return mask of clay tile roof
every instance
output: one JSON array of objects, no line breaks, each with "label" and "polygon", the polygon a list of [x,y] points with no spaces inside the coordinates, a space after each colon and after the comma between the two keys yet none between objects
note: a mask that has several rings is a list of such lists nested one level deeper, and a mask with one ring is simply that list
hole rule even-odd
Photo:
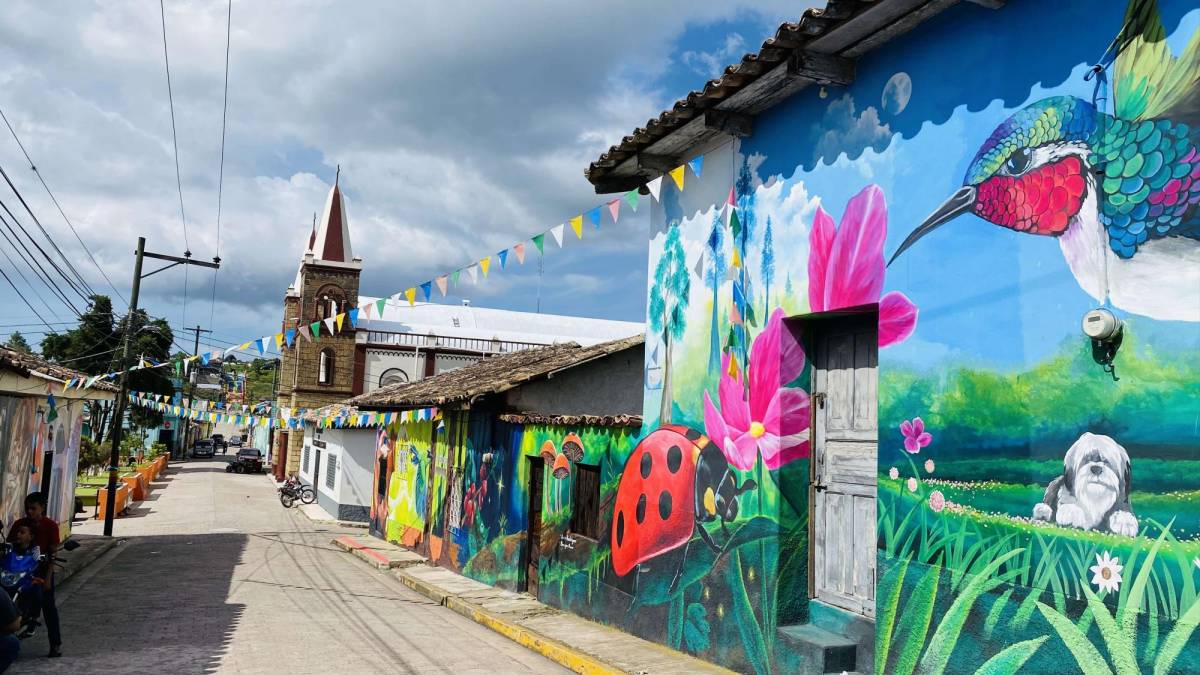
[{"label": "clay tile roof", "polygon": [[584,348],[573,342],[490,357],[461,368],[413,382],[397,384],[380,388],[345,401],[346,405],[370,409],[438,407],[448,403],[471,400],[477,396],[500,393],[555,372],[576,366],[588,361],[641,345],[645,339],[641,334]]},{"label": "clay tile roof", "polygon": [[[825,8],[807,8],[798,21],[781,23],[773,36],[766,38],[757,52],[745,54],[740,61],[727,67],[719,77],[694,90],[600,155],[583,173],[599,193],[624,191],[642,185],[664,170],[637,166],[639,152],[681,164],[688,159],[686,152],[722,134],[746,135],[751,132],[720,114],[731,113],[751,118],[810,84],[824,84],[807,70],[798,75],[789,72],[789,61],[799,54],[852,60],[915,27],[960,0],[827,0]],[[979,4],[998,7],[997,0],[973,0]]]},{"label": "clay tile roof", "polygon": [[502,421],[518,424],[529,424],[562,426],[641,427],[644,419],[639,415],[618,415],[614,416],[606,415],[602,416],[590,415],[547,415],[536,413],[508,413],[497,416]]},{"label": "clay tile roof", "polygon": [[[88,374],[53,363],[38,356],[17,351],[0,345],[0,369],[8,370],[27,377],[34,373],[59,380],[64,382],[71,379],[89,377]],[[110,392],[120,391],[116,386],[105,380],[97,380],[90,388]]]}]

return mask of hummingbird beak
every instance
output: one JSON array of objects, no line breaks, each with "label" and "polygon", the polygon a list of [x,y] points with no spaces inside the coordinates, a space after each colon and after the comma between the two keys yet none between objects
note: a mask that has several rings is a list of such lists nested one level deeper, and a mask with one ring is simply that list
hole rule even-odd
[{"label": "hummingbird beak", "polygon": [[963,186],[942,204],[908,235],[888,262],[889,266],[897,257],[923,237],[948,222],[959,216],[972,210],[976,199],[976,188],[972,186]]}]

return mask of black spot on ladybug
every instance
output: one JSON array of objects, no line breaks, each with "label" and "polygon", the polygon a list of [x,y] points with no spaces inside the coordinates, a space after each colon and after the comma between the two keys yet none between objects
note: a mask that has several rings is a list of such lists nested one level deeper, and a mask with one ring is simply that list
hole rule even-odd
[{"label": "black spot on ladybug", "polygon": [[636,520],[639,525],[643,523],[645,516],[647,501],[646,495],[643,492],[640,496],[636,506]]},{"label": "black spot on ladybug", "polygon": [[674,445],[668,450],[667,457],[668,470],[673,474],[678,472],[682,462],[682,450],[678,445]]},{"label": "black spot on ladybug", "polygon": [[698,431],[690,428],[686,428],[684,436],[689,440],[694,442],[700,439],[703,435]]},{"label": "black spot on ladybug", "polygon": [[624,527],[624,513],[620,512],[618,515],[616,527],[616,537],[617,545],[621,546],[623,541]]},{"label": "black spot on ladybug", "polygon": [[653,464],[653,460],[650,452],[644,452],[640,461],[640,472],[643,479],[649,478]]},{"label": "black spot on ladybug", "polygon": [[665,521],[669,519],[672,509],[672,498],[670,492],[664,490],[660,493],[658,506],[661,519]]}]

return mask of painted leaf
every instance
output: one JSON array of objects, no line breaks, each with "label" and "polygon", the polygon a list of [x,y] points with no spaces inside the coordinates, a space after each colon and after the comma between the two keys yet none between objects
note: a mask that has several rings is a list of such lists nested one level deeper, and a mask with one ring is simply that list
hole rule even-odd
[{"label": "painted leaf", "polygon": [[921,650],[925,643],[937,594],[938,582],[942,570],[941,566],[934,566],[926,573],[905,603],[905,611],[896,629],[897,639],[903,644],[903,648],[898,655],[892,672],[902,675],[911,675],[916,666]]},{"label": "painted leaf", "polygon": [[1053,608],[1039,602],[1038,609],[1055,630],[1073,656],[1082,672],[1092,675],[1103,673],[1113,674],[1105,660],[1083,632],[1065,616]]},{"label": "painted leaf", "polygon": [[907,557],[886,573],[879,583],[877,593],[876,662],[880,664],[886,664],[889,654],[896,615],[899,605],[899,600],[909,563]]},{"label": "painted leaf", "polygon": [[1132,637],[1119,629],[1115,620],[1102,600],[1089,588],[1085,586],[1083,590],[1090,608],[1118,675],[1132,675],[1140,673],[1136,660],[1136,653]]},{"label": "painted leaf", "polygon": [[730,590],[733,615],[744,649],[746,657],[757,674],[769,673],[769,654],[759,622],[745,587],[745,577],[741,562],[740,552],[735,550],[731,555],[731,559],[726,571],[726,579]]},{"label": "painted leaf", "polygon": [[689,651],[695,653],[702,652],[708,649],[710,645],[710,625],[707,619],[707,609],[699,603],[692,603],[687,606],[686,619],[684,626],[684,641]]},{"label": "painted leaf", "polygon": [[1163,529],[1163,531],[1147,553],[1145,558],[1141,563],[1138,573],[1130,587],[1128,597],[1124,599],[1118,612],[1118,619],[1123,630],[1130,635],[1136,634],[1137,618],[1141,611],[1142,598],[1158,551],[1174,522],[1173,518]]},{"label": "painted leaf", "polygon": [[995,629],[1004,611],[1008,604],[1014,589],[1009,588],[994,602],[986,617],[984,625],[984,638],[990,640]]},{"label": "painted leaf", "polygon": [[1021,668],[1034,654],[1049,637],[1049,635],[1017,643],[1010,646],[998,653],[986,662],[976,671],[974,675],[1012,675],[1019,672]]},{"label": "painted leaf", "polygon": [[1188,644],[1192,634],[1200,623],[1200,598],[1197,598],[1188,610],[1181,615],[1175,626],[1167,636],[1159,650],[1154,665],[1154,675],[1165,675],[1171,671],[1172,666],[1184,647]]}]

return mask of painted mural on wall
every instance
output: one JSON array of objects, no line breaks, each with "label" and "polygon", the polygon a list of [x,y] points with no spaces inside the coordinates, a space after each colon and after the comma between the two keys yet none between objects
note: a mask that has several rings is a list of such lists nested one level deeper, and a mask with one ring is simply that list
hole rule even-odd
[{"label": "painted mural on wall", "polygon": [[430,420],[397,422],[379,429],[376,438],[376,458],[373,481],[376,486],[370,516],[372,529],[389,540],[414,548],[421,542],[424,534],[429,494],[429,484],[432,461],[432,441],[437,422]]},{"label": "painted mural on wall", "polygon": [[[31,492],[46,489],[48,501],[48,515],[62,524],[62,536],[68,532],[74,512],[74,496],[82,423],[82,403],[23,397],[0,396],[0,521],[5,527],[24,515],[23,499]],[[46,453],[50,454],[50,465],[46,465]]]},{"label": "painted mural on wall", "polygon": [[[743,671],[784,671],[804,666],[773,629],[807,620],[807,570],[770,562],[771,550],[806,551],[810,363],[775,321],[849,307],[876,306],[879,317],[878,565],[876,666],[879,672],[1061,672],[1179,672],[1200,671],[1200,505],[1200,436],[1196,432],[1200,304],[1200,12],[1185,2],[1131,3],[1063,3],[985,13],[965,7],[930,25],[928,37],[862,60],[855,84],[845,90],[812,88],[761,117],[755,136],[705,153],[704,174],[682,194],[665,183],[651,238],[643,446],[630,456],[660,458],[657,438],[675,428],[719,447],[736,489],[739,511],[731,526],[695,522],[689,539],[678,520],[662,516],[652,531],[636,531],[629,554],[612,541],[614,574],[641,560],[666,581],[625,587],[635,599],[681,588],[686,621],[729,613],[740,595],[748,600],[739,632],[692,643],[650,630],[633,614],[605,620]],[[1111,374],[1096,362],[1093,346],[1079,331],[1085,311],[1108,306],[1125,324]],[[770,533],[723,552],[700,575],[675,577],[679,556],[714,551],[706,540],[754,520],[771,524]],[[628,515],[646,492],[648,515],[657,512],[648,477],[628,466],[614,493]],[[1063,48],[1036,60],[1018,56],[997,72],[996,55],[1018,43],[1043,41]],[[945,49],[963,54],[948,66]]]}]

